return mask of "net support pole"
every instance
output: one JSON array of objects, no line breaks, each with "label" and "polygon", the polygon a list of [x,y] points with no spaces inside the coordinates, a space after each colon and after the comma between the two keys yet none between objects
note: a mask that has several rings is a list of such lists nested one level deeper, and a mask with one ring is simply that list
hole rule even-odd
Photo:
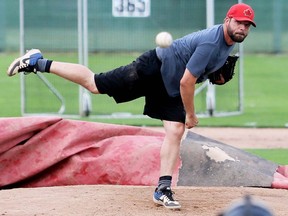
[{"label": "net support pole", "polygon": [[[243,113],[244,109],[244,48],[242,43],[240,43],[239,46],[239,79],[239,110],[240,114]],[[238,3],[242,3],[242,0],[238,0]]]},{"label": "net support pole", "polygon": [[[216,106],[215,93],[215,86],[209,83],[208,79],[206,82],[208,82],[206,96],[206,108],[210,116],[213,116],[214,111]],[[214,0],[206,0],[206,24],[207,28],[212,27],[214,24]]]},{"label": "net support pole", "polygon": [[[88,9],[87,0],[78,0],[78,53],[78,58],[79,64],[83,65],[88,66]],[[92,105],[90,93],[84,88],[81,85],[79,88],[79,112],[80,116],[89,116],[92,108]]]},{"label": "net support pole", "polygon": [[[19,36],[20,52],[20,56],[24,55],[25,50],[24,45],[24,0],[19,0]],[[25,101],[25,80],[23,73],[21,73],[20,76],[20,86],[21,104],[21,115],[23,116],[25,112],[25,106],[26,108]]]}]

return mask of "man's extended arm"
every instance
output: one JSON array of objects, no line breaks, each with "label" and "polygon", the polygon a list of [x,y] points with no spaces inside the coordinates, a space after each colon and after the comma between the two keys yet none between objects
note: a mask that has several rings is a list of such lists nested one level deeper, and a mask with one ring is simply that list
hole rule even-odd
[{"label": "man's extended arm", "polygon": [[195,127],[198,123],[198,121],[197,117],[195,113],[194,101],[194,97],[195,87],[197,79],[196,77],[192,75],[188,69],[186,69],[182,78],[180,82],[180,92],[183,103],[186,113],[186,120],[185,124],[187,129]]}]

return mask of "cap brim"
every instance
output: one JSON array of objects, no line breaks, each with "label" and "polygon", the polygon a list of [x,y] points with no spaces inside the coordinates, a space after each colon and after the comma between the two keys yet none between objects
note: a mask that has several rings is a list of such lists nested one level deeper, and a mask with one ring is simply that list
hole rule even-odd
[{"label": "cap brim", "polygon": [[240,21],[247,21],[251,23],[254,27],[256,27],[256,23],[250,19],[249,18],[237,17],[233,17],[235,20]]}]

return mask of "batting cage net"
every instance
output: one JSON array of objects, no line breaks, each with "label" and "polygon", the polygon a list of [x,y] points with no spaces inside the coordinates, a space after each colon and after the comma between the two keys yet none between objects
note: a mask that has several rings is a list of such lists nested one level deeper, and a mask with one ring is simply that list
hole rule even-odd
[{"label": "batting cage net", "polygon": [[[64,0],[60,1],[54,0],[20,0],[20,48],[22,53],[31,48],[39,48],[43,53],[45,58],[61,61],[84,64],[96,73],[104,72],[129,63],[144,51],[155,48],[155,37],[159,31],[169,31],[175,39],[190,33],[207,27],[209,20],[215,24],[222,23],[226,13],[230,6],[238,1],[229,2],[225,1],[181,0],[182,1],[166,0],[164,5],[163,1],[147,0],[112,0],[106,1],[84,0]],[[87,92],[78,86],[55,76],[44,74],[21,76],[22,94],[22,115],[54,114],[66,116],[88,116],[92,118],[144,118],[142,114],[144,101],[143,97],[131,102],[116,105],[113,99],[103,95],[92,96]],[[242,107],[241,60],[235,68],[236,74],[231,82],[223,86],[211,86],[207,83],[197,86],[196,107],[199,116],[215,116],[225,114],[233,114],[241,112]],[[238,46],[233,53],[242,51]]]}]

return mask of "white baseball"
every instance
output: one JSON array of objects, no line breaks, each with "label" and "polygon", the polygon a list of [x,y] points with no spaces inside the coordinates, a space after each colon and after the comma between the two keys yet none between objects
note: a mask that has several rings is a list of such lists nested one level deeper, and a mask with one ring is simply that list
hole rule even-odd
[{"label": "white baseball", "polygon": [[170,46],[172,44],[173,40],[173,39],[170,33],[168,32],[162,32],[158,33],[155,39],[155,41],[157,45],[158,46],[162,48],[166,48]]}]

